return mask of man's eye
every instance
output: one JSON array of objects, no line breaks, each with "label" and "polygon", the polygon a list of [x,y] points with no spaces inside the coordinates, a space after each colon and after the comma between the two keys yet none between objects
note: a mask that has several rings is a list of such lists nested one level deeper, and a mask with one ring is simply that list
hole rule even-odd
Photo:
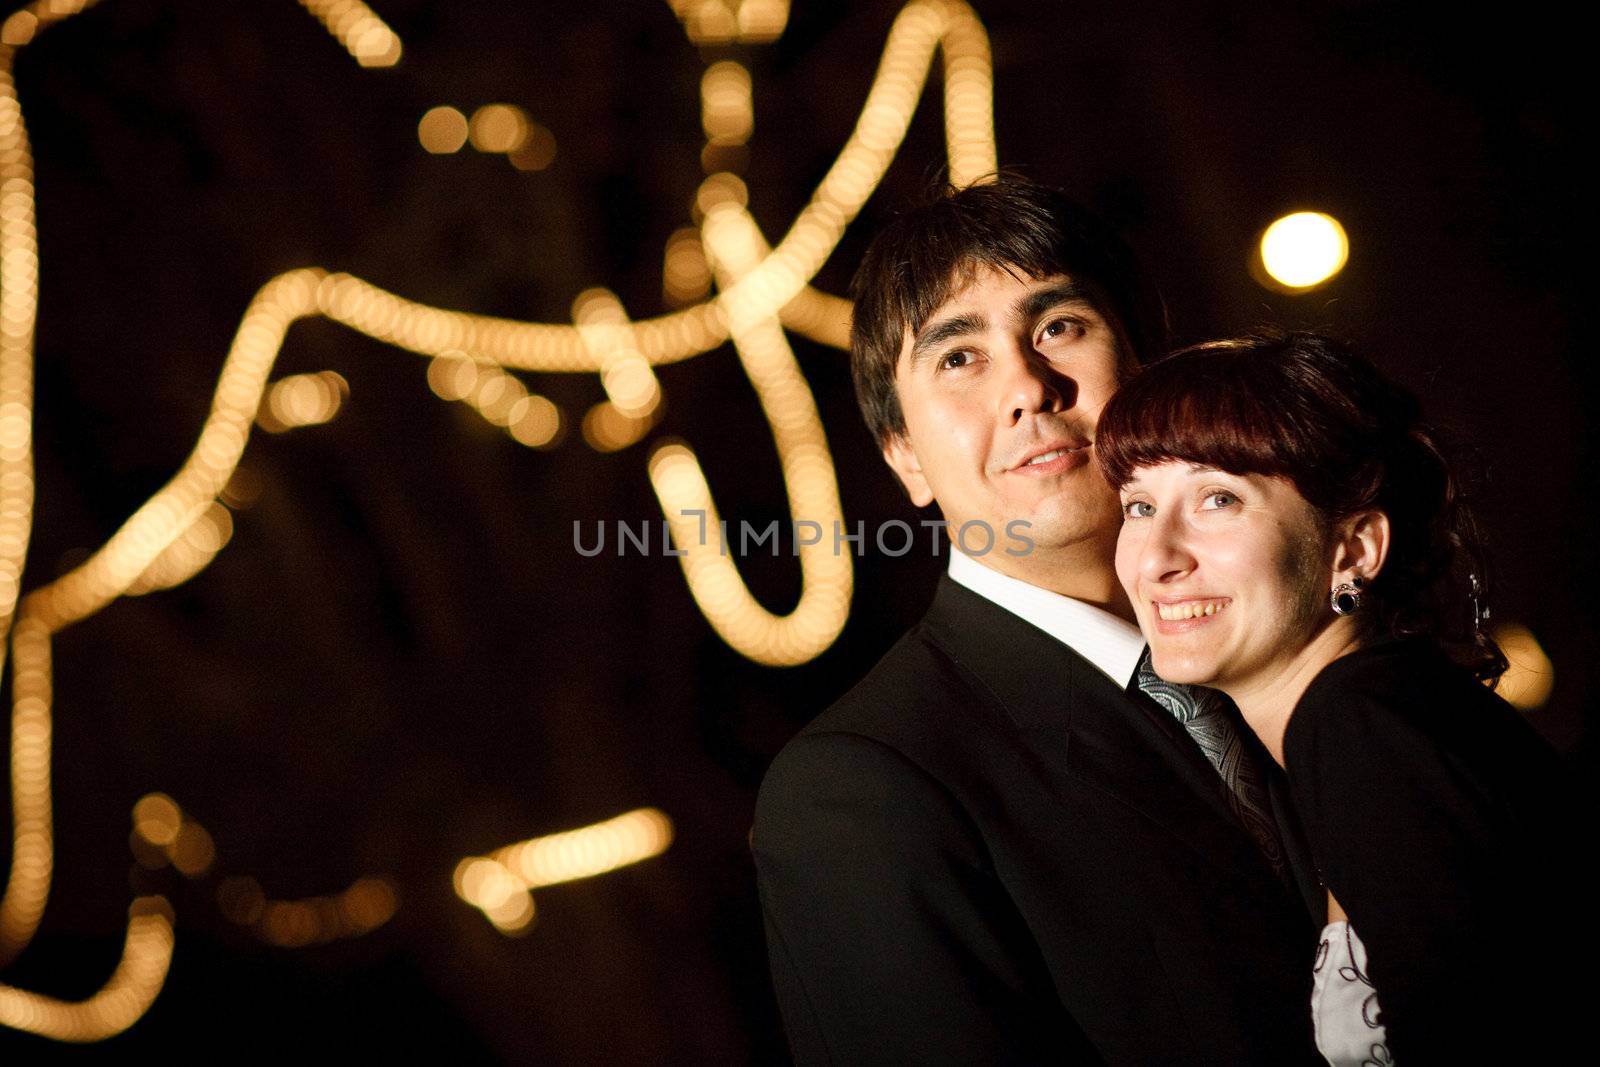
[{"label": "man's eye", "polygon": [[1054,339],[1066,336],[1076,336],[1081,335],[1084,329],[1082,323],[1070,318],[1055,318],[1046,323],[1040,331],[1041,339]]},{"label": "man's eye", "polygon": [[1225,509],[1238,502],[1238,498],[1230,492],[1217,490],[1210,492],[1203,498],[1202,507],[1206,509]]},{"label": "man's eye", "polygon": [[1144,518],[1152,517],[1155,513],[1155,506],[1147,501],[1131,501],[1122,506],[1125,519]]},{"label": "man's eye", "polygon": [[971,353],[964,350],[957,350],[944,355],[940,360],[938,365],[940,369],[957,369],[969,365],[972,358]]}]

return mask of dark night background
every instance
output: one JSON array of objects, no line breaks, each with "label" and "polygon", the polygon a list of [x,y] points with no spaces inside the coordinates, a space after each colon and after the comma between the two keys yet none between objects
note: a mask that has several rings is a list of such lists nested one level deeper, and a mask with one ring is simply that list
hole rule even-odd
[{"label": "dark night background", "polygon": [[[783,1060],[745,837],[764,765],[791,734],[852,683],[922,610],[942,562],[927,555],[861,558],[850,624],[829,652],[797,669],[753,665],[716,639],[671,559],[576,555],[572,521],[659,519],[640,447],[601,456],[572,434],[558,450],[536,453],[427,390],[424,360],[321,320],[294,326],[274,375],[334,368],[350,381],[350,401],[331,424],[253,438],[243,458],[261,490],[214,564],[177,589],[118,602],[55,639],[57,870],[42,931],[2,980],[67,998],[96,990],[117,961],[130,896],[129,809],[147,791],[168,792],[216,837],[216,873],[201,880],[143,874],[174,901],[178,945],[169,981],[149,1014],[121,1037],[80,1050],[0,1031],[0,1053],[22,1059],[193,1051],[235,1058],[343,1051],[501,1062],[702,1063]],[[177,469],[192,446],[240,315],[260,283],[307,264],[347,271],[419,302],[541,321],[564,321],[579,290],[605,284],[640,318],[661,312],[661,250],[702,180],[699,81],[707,62],[730,55],[752,69],[756,120],[745,174],[753,213],[770,239],[782,235],[849,134],[900,0],[796,4],[776,43],[697,51],[664,1],[371,0],[406,45],[397,68],[364,70],[292,0],[108,0],[23,49],[15,70],[37,162],[42,297],[37,370],[38,508],[24,588],[35,588],[86,557]],[[1328,328],[1353,338],[1481,448],[1492,475],[1483,509],[1498,563],[1497,617],[1531,627],[1555,663],[1557,689],[1533,722],[1586,772],[1594,765],[1595,616],[1582,606],[1595,521],[1587,311],[1576,268],[1589,240],[1589,170],[1578,166],[1582,36],[1539,3],[1466,22],[1463,9],[1385,2],[1123,4],[974,1],[994,46],[999,159],[1066,188],[1120,223],[1165,292],[1180,342],[1270,323]],[[539,920],[523,938],[505,938],[450,889],[459,858],[645,805],[668,812],[678,835],[665,855],[602,877],[538,890]],[[769,431],[730,347],[660,371],[668,408],[662,428],[696,447],[726,518],[764,524],[787,513]],[[366,873],[393,878],[402,903],[391,923],[364,937],[294,951],[267,947],[219,915],[213,888],[225,874],[251,874],[276,898],[336,892]],[[858,421],[843,353],[795,338],[836,452],[846,520],[915,519]],[[1246,263],[1262,226],[1302,206],[1335,214],[1352,236],[1349,267],[1309,295],[1272,294],[1252,281]],[[549,170],[525,174],[493,154],[426,155],[415,131],[425,109],[517,103],[555,134],[559,153]],[[841,294],[867,237],[895,206],[925,189],[944,161],[937,93],[930,91],[887,178],[816,281]],[[793,560],[755,560],[742,570],[766,605],[786,612],[799,588]],[[523,375],[571,416],[604,397],[595,375]]]}]

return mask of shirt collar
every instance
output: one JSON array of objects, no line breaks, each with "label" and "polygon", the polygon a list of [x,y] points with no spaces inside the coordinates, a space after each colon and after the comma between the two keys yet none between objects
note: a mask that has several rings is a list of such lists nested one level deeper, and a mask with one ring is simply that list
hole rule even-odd
[{"label": "shirt collar", "polygon": [[1097,607],[997,572],[952,546],[948,570],[949,578],[1056,638],[1124,688],[1131,683],[1145,646],[1144,638],[1136,626]]}]

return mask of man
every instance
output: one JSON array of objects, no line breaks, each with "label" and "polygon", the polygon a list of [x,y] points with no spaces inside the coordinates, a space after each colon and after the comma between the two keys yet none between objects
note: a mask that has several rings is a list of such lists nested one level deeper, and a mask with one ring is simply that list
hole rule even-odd
[{"label": "man", "polygon": [[956,547],[928,614],[866,678],[779,753],[761,789],[752,837],[777,995],[797,1062],[843,1064],[1053,1062],[1284,1064],[1316,1060],[1308,1007],[1315,934],[1309,903],[1289,888],[1276,845],[1247,830],[1240,803],[1177,716],[1132,688],[1144,647],[1111,566],[1121,511],[1092,458],[1096,418],[1120,379],[1157,348],[1159,316],[1125,250],[1059,194],[1016,178],[948,194],[899,218],[875,239],[857,275],[852,364],[863,414],[915,505],[937,503]]}]

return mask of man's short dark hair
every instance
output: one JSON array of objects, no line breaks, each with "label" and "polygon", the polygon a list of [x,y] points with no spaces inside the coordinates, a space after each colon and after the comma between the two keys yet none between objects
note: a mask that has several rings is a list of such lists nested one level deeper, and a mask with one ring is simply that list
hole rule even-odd
[{"label": "man's short dark hair", "polygon": [[992,181],[959,189],[947,187],[939,196],[901,214],[886,225],[872,241],[852,282],[854,305],[851,344],[851,366],[857,395],[867,426],[881,445],[905,433],[904,417],[895,387],[895,368],[907,329],[915,336],[935,310],[981,268],[1010,269],[1034,278],[1067,274],[1094,294],[1098,311],[1115,319],[1130,350],[1122,355],[1140,364],[1158,355],[1165,346],[1165,316],[1159,297],[1144,278],[1131,251],[1105,224],[1055,189],[1005,173]]}]

